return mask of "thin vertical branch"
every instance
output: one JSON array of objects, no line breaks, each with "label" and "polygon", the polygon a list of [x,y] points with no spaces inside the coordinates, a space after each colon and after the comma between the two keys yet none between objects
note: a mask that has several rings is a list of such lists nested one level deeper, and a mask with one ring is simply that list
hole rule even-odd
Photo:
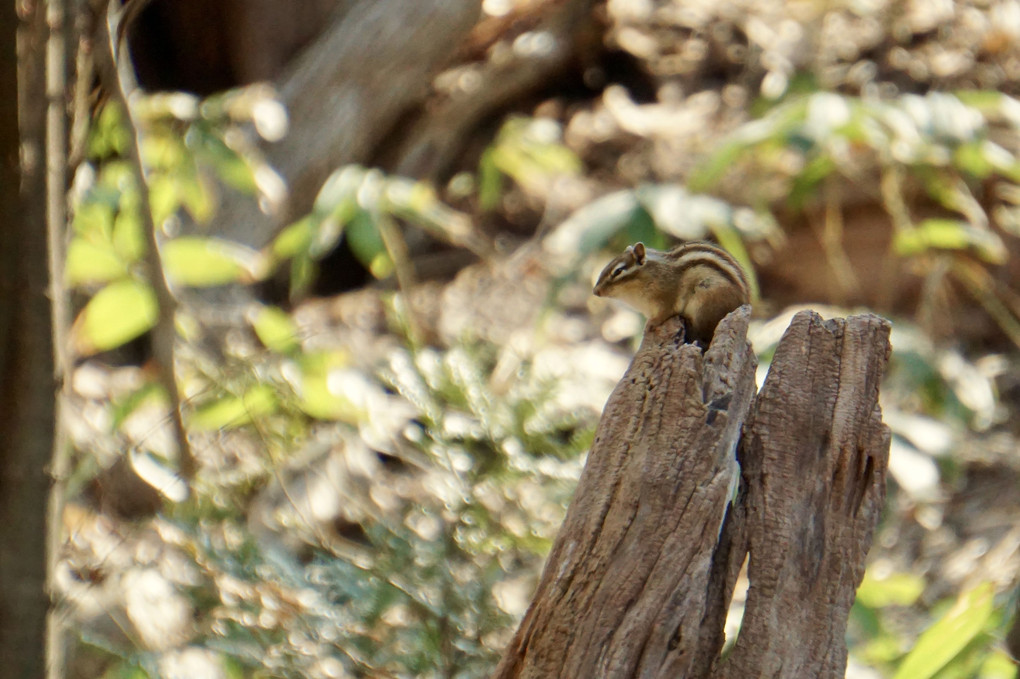
[{"label": "thin vertical branch", "polygon": [[140,129],[131,103],[140,96],[128,58],[122,58],[121,50],[125,43],[117,38],[123,33],[121,10],[116,2],[108,2],[106,20],[102,24],[108,49],[103,62],[105,67],[101,69],[113,99],[119,101],[125,111],[127,123],[130,127],[126,149],[127,159],[140,195],[140,214],[147,243],[147,249],[145,261],[149,283],[155,294],[158,306],[157,320],[152,332],[152,347],[160,381],[170,400],[171,419],[179,451],[179,475],[191,486],[197,467],[184,424],[180,396],[175,374],[175,344],[176,340],[175,317],[177,302],[169,287],[160,257],[159,241],[152,215],[145,169],[140,150]]},{"label": "thin vertical branch", "polygon": [[67,105],[66,101],[67,67],[66,48],[68,36],[64,0],[48,0],[46,7],[47,37],[46,56],[46,224],[53,349],[53,364],[56,389],[55,398],[53,449],[50,473],[52,481],[47,510],[47,563],[46,586],[51,602],[46,624],[46,670],[48,679],[58,679],[64,676],[64,641],[62,613],[53,603],[58,593],[56,578],[63,546],[62,519],[69,462],[69,441],[64,415],[71,371],[69,349],[70,306],[65,281],[64,269],[67,247],[67,178],[68,174],[67,141]]},{"label": "thin vertical branch", "polygon": [[843,245],[844,225],[842,209],[842,197],[840,193],[839,184],[830,177],[825,184],[825,210],[823,226],[819,235],[829,268],[834,280],[838,303],[846,303],[848,297],[857,295],[860,291],[860,284],[854,272]]},{"label": "thin vertical branch", "polygon": [[[902,168],[892,163],[890,159],[883,159],[883,166],[881,172],[880,188],[883,206],[890,218],[893,228],[893,238],[913,228],[913,220],[903,194],[904,173]],[[900,266],[894,248],[890,247],[885,256],[882,268],[880,290],[876,305],[881,308],[891,308],[898,287],[896,284],[897,276]]]},{"label": "thin vertical branch", "polygon": [[410,295],[414,287],[415,279],[413,267],[410,262],[410,255],[405,241],[398,226],[391,218],[380,211],[376,211],[375,222],[384,245],[393,263],[398,286],[404,299],[404,305],[406,309],[409,334],[414,342],[421,342],[424,337],[423,324],[416,309],[412,303]]},{"label": "thin vertical branch", "polygon": [[73,96],[69,134],[68,159],[68,168],[75,168],[85,159],[90,121],[90,102],[95,74],[93,54],[95,35],[95,20],[91,13],[82,9],[83,0],[75,0],[73,12],[73,36],[66,44],[76,44],[75,61],[72,73],[74,77]]}]

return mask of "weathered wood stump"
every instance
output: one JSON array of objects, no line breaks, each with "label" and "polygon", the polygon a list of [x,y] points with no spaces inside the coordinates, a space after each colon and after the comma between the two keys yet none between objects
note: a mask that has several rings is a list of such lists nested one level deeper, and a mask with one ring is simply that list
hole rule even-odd
[{"label": "weathered wood stump", "polygon": [[[843,677],[846,663],[845,626],[883,500],[889,441],[878,404],[879,383],[889,355],[889,323],[870,315],[827,321],[808,311],[797,315],[780,343],[761,392],[755,391],[755,358],[745,338],[749,313],[747,306],[726,317],[707,352],[682,343],[682,322],[676,319],[646,330],[642,345],[605,407],[588,461],[531,605],[495,673],[497,678],[762,677]],[[720,659],[725,618],[737,576],[748,553],[750,586],[741,629],[732,651]]]}]

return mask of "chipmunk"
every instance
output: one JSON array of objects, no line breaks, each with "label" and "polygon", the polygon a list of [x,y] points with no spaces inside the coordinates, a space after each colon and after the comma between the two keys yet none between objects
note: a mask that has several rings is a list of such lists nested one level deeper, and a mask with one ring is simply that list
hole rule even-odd
[{"label": "chipmunk", "polygon": [[681,244],[667,253],[647,248],[640,242],[626,248],[623,254],[610,261],[600,274],[593,291],[596,296],[620,299],[646,316],[652,324],[657,324],[674,315],[681,315],[685,321],[687,337],[703,347],[707,347],[720,320],[731,311],[749,302],[749,284],[743,269],[725,250],[706,242],[694,241]]}]

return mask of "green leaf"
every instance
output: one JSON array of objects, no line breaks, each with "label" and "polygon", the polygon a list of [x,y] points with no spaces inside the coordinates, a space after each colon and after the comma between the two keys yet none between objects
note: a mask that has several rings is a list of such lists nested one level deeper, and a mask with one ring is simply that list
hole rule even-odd
[{"label": "green leaf", "polygon": [[817,195],[819,184],[836,169],[836,164],[830,155],[817,155],[795,176],[787,198],[788,203],[795,209],[802,208],[810,197]]},{"label": "green leaf", "polygon": [[353,423],[360,421],[365,415],[342,392],[340,382],[346,379],[361,379],[360,374],[354,374],[346,369],[350,361],[344,352],[336,351],[326,351],[301,355],[297,360],[299,371],[293,383],[299,398],[299,407],[310,416],[326,420],[338,420]]},{"label": "green leaf", "polygon": [[112,404],[111,413],[113,417],[111,425],[115,429],[119,429],[125,420],[141,406],[151,400],[166,404],[166,398],[165,393],[161,385],[153,381],[147,381],[140,387],[115,400]]},{"label": "green leaf", "polygon": [[272,256],[277,260],[301,257],[318,259],[332,251],[343,236],[347,223],[361,212],[353,201],[345,201],[334,212],[325,216],[314,213],[306,216],[288,226],[272,243]]},{"label": "green leaf", "polygon": [[150,203],[153,219],[157,225],[161,224],[183,205],[198,223],[206,222],[215,212],[215,200],[208,182],[204,180],[194,161],[194,155],[178,143],[173,147],[179,151],[179,157],[161,171],[154,172],[148,182]]},{"label": "green leaf", "polygon": [[89,136],[88,153],[91,158],[101,158],[112,156],[122,155],[129,141],[129,133],[123,123],[123,110],[115,101],[108,101],[102,108]]},{"label": "green leaf", "polygon": [[348,245],[353,253],[371,272],[376,278],[381,279],[390,275],[393,270],[393,264],[390,258],[375,221],[367,211],[360,211],[346,228],[346,236]]},{"label": "green leaf", "polygon": [[347,224],[359,211],[353,200],[343,204],[332,214],[316,223],[313,233],[313,238],[308,247],[308,255],[314,259],[319,259],[333,250],[339,242]]},{"label": "green leaf", "polygon": [[133,198],[129,195],[125,194],[120,212],[116,215],[112,236],[112,241],[116,250],[123,259],[128,262],[135,262],[141,259],[146,251],[147,245],[142,224],[137,207],[137,193]]},{"label": "green leaf", "polygon": [[626,225],[625,230],[628,242],[632,243],[640,241],[655,249],[663,249],[665,245],[664,237],[657,227],[654,219],[647,209],[642,207],[632,213],[631,218]]},{"label": "green leaf", "polygon": [[997,110],[1006,98],[1001,92],[990,90],[962,90],[951,93],[956,97],[964,104],[970,107],[975,108],[986,114]]},{"label": "green leaf", "polygon": [[[73,221],[74,230],[76,234],[94,241],[101,240],[107,241],[111,239],[113,231],[116,206],[119,200],[119,194],[111,195],[109,189],[98,189],[89,192],[85,202],[76,208]],[[106,193],[106,196],[96,195]]]},{"label": "green leaf", "polygon": [[470,217],[447,206],[439,200],[432,186],[422,181],[413,181],[398,177],[391,177],[387,183],[385,191],[387,210],[389,214],[411,223],[448,242],[460,245],[472,239],[474,228]]},{"label": "green leaf", "polygon": [[1008,166],[997,168],[1002,175],[1016,184],[1020,184],[1020,161],[1012,163]]},{"label": "green leaf", "polygon": [[300,298],[310,289],[318,274],[318,268],[315,262],[309,257],[301,255],[294,258],[291,263],[290,284],[290,294],[292,299]]},{"label": "green leaf", "polygon": [[253,329],[261,342],[269,349],[276,352],[286,354],[296,351],[300,348],[297,327],[287,313],[277,307],[268,306],[259,307],[252,320]]},{"label": "green leaf", "polygon": [[335,214],[339,211],[349,211],[352,207],[357,207],[357,193],[366,176],[366,170],[358,165],[348,165],[333,172],[325,181],[317,194],[313,207],[313,214],[323,216],[330,214]]},{"label": "green leaf", "polygon": [[195,172],[179,173],[176,179],[178,197],[181,203],[188,211],[195,221],[201,224],[209,221],[215,213],[216,201],[211,187],[202,174]]},{"label": "green leaf", "polygon": [[134,280],[127,279],[112,283],[101,290],[88,302],[75,321],[71,331],[71,340],[78,355],[85,356],[115,348],[139,336],[153,327],[157,321],[158,309],[155,294],[148,286]]},{"label": "green leaf", "polygon": [[312,215],[308,215],[289,225],[275,238],[271,246],[272,255],[279,259],[286,259],[302,255],[307,255],[314,239],[317,220]]},{"label": "green leaf", "polygon": [[909,573],[894,573],[880,579],[874,577],[869,569],[865,574],[864,578],[858,590],[856,599],[860,604],[873,608],[881,608],[892,605],[905,606],[912,605],[924,591],[925,583],[923,578]]},{"label": "green leaf", "polygon": [[911,256],[932,250],[959,250],[970,249],[987,262],[998,264],[1004,263],[1007,257],[1005,246],[996,234],[988,230],[975,228],[963,221],[950,219],[925,219],[913,229],[901,231],[895,234],[893,242],[893,249],[899,256]]},{"label": "green leaf", "polygon": [[503,177],[495,161],[494,149],[490,148],[484,151],[479,162],[478,193],[480,207],[484,211],[490,211],[498,208],[503,192]]},{"label": "green leaf", "polygon": [[689,178],[687,184],[688,190],[693,193],[702,193],[706,192],[718,183],[722,178],[751,147],[744,140],[737,140],[726,144],[718,151],[694,169]]},{"label": "green leaf", "polygon": [[500,129],[495,143],[483,152],[479,165],[479,202],[482,209],[488,211],[498,207],[503,191],[503,175],[512,178],[525,192],[541,194],[548,190],[549,182],[558,175],[573,175],[580,170],[581,164],[576,154],[560,142],[561,132],[559,126],[551,121],[512,116]]},{"label": "green leaf", "polygon": [[102,189],[108,192],[108,196],[114,198],[111,204],[118,205],[122,195],[134,193],[136,188],[134,171],[132,165],[126,161],[117,159],[105,162],[101,168],[97,185],[94,189]]},{"label": "green leaf", "polygon": [[923,633],[897,670],[894,679],[928,679],[944,668],[978,635],[983,632],[994,610],[993,599],[994,590],[991,583],[984,583],[962,594],[948,613]]},{"label": "green leaf", "polygon": [[1016,679],[1018,673],[1016,665],[1008,653],[1001,649],[994,649],[981,666],[980,675],[982,679]]},{"label": "green leaf", "polygon": [[558,125],[547,119],[535,119],[523,117],[511,117],[502,127],[493,148],[493,160],[499,169],[523,186],[535,181],[544,181],[549,175],[574,174],[580,170],[581,164],[575,153],[560,143],[561,131]]},{"label": "green leaf", "polygon": [[175,182],[168,175],[156,175],[150,179],[148,185],[150,206],[154,223],[159,225],[178,210],[179,202]]},{"label": "green leaf", "polygon": [[980,141],[973,141],[964,143],[957,147],[953,153],[953,164],[959,169],[978,179],[985,179],[993,172],[994,167],[984,151],[984,144]]},{"label": "green leaf", "polygon": [[148,134],[143,138],[140,150],[146,167],[155,170],[173,170],[185,162],[187,158],[185,149],[178,137],[165,134]]},{"label": "green leaf", "polygon": [[602,248],[612,237],[635,219],[647,218],[647,212],[640,206],[634,191],[624,190],[606,195],[579,209],[557,228],[554,237],[566,241],[564,252],[572,251],[582,256]]},{"label": "green leaf", "polygon": [[197,408],[189,419],[189,423],[195,431],[213,431],[226,428],[235,428],[248,424],[256,418],[271,414],[278,409],[279,403],[275,389],[270,385],[262,384],[253,387],[242,395],[229,395],[205,404]]},{"label": "green leaf", "polygon": [[167,241],[162,247],[163,260],[168,276],[179,284],[195,287],[207,287],[261,279],[265,274],[266,265],[259,253],[242,245],[221,239],[190,236]]},{"label": "green leaf", "polygon": [[735,258],[743,268],[748,279],[752,302],[759,299],[760,291],[754,267],[743,241],[736,229],[729,224],[715,224],[710,227],[720,245]]},{"label": "green leaf", "polygon": [[[730,205],[719,199],[704,195],[690,194],[683,186],[672,184],[649,184],[638,187],[636,194],[642,206],[648,211],[658,228],[664,232],[682,240],[704,238],[711,228],[733,223],[734,210]],[[662,248],[667,244],[663,242],[652,247]]]},{"label": "green leaf", "polygon": [[122,277],[128,272],[128,266],[111,247],[92,243],[80,237],[73,238],[68,247],[66,266],[67,283],[71,286],[76,286],[92,283],[105,283]]},{"label": "green leaf", "polygon": [[895,636],[887,632],[879,632],[876,636],[856,646],[854,654],[869,665],[892,667],[898,659],[902,657],[902,646],[900,640]]},{"label": "green leaf", "polygon": [[102,675],[101,679],[150,679],[150,675],[143,669],[132,664],[128,661],[116,663],[111,667]]},{"label": "green leaf", "polygon": [[227,185],[245,194],[254,195],[257,189],[253,168],[242,156],[229,147],[219,137],[198,125],[194,125],[189,134],[189,142],[194,143],[196,157],[212,166],[217,176]]}]

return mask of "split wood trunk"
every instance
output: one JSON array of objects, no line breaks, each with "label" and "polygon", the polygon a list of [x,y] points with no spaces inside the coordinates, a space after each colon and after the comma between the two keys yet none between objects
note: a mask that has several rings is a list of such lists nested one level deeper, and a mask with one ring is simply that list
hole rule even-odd
[{"label": "split wood trunk", "polygon": [[[827,678],[844,677],[846,661],[845,627],[884,498],[889,438],[878,403],[879,384],[890,352],[888,323],[872,315],[825,321],[810,311],[797,314],[777,350],[761,391],[755,391],[756,360],[745,338],[749,313],[746,306],[723,320],[708,351],[682,343],[682,324],[677,318],[646,331],[641,347],[607,403],[586,466],[531,605],[496,671],[497,679],[524,678]],[[749,588],[740,633],[723,659],[724,623],[738,573],[749,554]]]}]

